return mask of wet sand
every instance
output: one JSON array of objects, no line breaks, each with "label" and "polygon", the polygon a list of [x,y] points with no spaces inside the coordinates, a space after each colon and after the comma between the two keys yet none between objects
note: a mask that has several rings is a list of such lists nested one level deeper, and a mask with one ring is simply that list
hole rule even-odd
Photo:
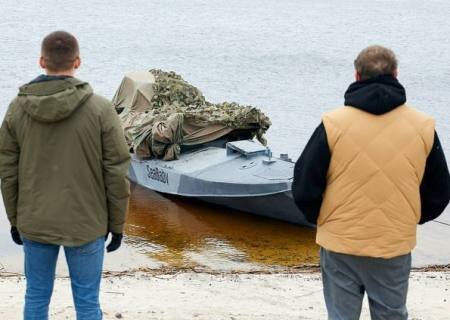
[{"label": "wet sand", "polygon": [[[251,271],[268,272],[285,271],[318,264],[318,247],[315,243],[315,230],[270,219],[260,217],[208,204],[194,200],[162,195],[137,185],[133,185],[123,247],[116,252],[107,254],[105,260],[105,269],[109,271],[123,271],[140,269],[195,270],[210,272],[246,272]],[[450,234],[450,215],[448,211],[437,220],[418,228],[418,245],[413,254],[413,266],[420,267],[431,265],[450,265],[450,250],[447,245]],[[3,211],[0,215],[0,223],[4,226],[0,231],[0,272],[23,273],[21,247],[14,245],[10,239],[6,216]],[[60,259],[57,272],[64,275],[67,271],[64,261]]]}]

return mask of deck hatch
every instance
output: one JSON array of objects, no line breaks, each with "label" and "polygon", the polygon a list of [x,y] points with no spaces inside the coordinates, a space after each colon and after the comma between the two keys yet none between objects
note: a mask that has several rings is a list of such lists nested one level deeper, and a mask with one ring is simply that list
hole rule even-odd
[{"label": "deck hatch", "polygon": [[268,155],[270,151],[269,150],[268,148],[262,145],[251,140],[242,140],[238,141],[230,142],[226,143],[227,155],[237,152],[245,156],[246,157],[250,157],[256,155]]},{"label": "deck hatch", "polygon": [[275,163],[269,166],[263,166],[265,167],[261,170],[257,171],[256,172],[252,174],[257,177],[262,178],[269,180],[289,180],[293,179],[293,168],[288,166],[280,166],[276,164],[278,163]]}]

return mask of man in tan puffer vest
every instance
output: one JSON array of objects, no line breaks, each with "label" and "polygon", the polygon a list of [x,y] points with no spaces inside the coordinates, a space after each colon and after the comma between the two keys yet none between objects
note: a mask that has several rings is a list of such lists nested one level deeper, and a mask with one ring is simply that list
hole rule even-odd
[{"label": "man in tan puffer vest", "polygon": [[406,300],[411,262],[411,252],[416,244],[416,224],[433,220],[443,212],[450,199],[450,177],[445,157],[436,132],[434,119],[406,105],[406,95],[403,86],[397,81],[397,60],[392,50],[379,46],[370,46],[362,51],[355,60],[356,80],[345,93],[345,106],[326,113],[295,166],[293,192],[296,203],[311,223],[317,224],[317,242],[321,247],[321,265],[325,300],[330,319],[359,319],[364,292],[367,292],[372,319],[407,319]]}]

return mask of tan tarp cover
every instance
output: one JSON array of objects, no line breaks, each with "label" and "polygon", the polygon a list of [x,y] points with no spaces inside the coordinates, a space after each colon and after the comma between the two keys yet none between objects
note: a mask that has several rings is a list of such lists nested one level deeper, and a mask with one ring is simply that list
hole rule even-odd
[{"label": "tan tarp cover", "polygon": [[250,106],[242,106],[235,103],[229,103],[213,104],[206,101],[200,90],[188,83],[175,73],[156,70],[129,73],[125,76],[113,99],[113,105],[119,113],[124,128],[127,141],[134,152],[141,156],[162,158],[166,160],[177,159],[180,153],[180,145],[197,145],[216,140],[235,130],[247,130],[252,137],[256,136],[264,145],[266,142],[263,136],[271,124],[269,119],[258,109]]}]

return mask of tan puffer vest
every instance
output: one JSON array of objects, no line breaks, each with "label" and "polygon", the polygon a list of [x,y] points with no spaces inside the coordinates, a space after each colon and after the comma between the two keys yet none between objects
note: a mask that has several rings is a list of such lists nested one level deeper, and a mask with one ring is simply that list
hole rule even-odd
[{"label": "tan puffer vest", "polygon": [[427,157],[432,147],[434,136],[434,119],[405,105],[382,115],[374,115],[352,107],[343,107],[324,115],[323,119],[331,155],[331,160],[327,178],[327,186],[318,220],[317,243],[328,250],[351,255],[388,258],[408,254],[416,245],[416,227],[421,215],[420,188]]}]

